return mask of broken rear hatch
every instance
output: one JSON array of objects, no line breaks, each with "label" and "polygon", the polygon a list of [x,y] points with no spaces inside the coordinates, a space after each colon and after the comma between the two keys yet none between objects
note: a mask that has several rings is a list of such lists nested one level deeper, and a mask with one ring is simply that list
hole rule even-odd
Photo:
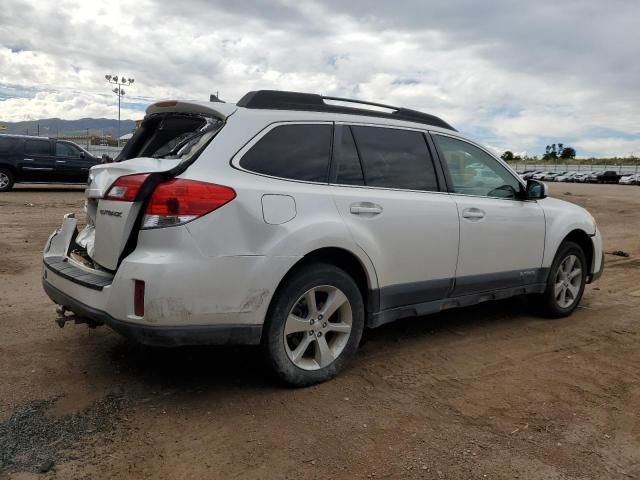
[{"label": "broken rear hatch", "polygon": [[220,103],[208,105],[171,101],[157,103],[149,107],[140,128],[136,131],[114,163],[97,165],[90,169],[89,183],[85,193],[86,201],[87,225],[75,238],[76,255],[86,259],[95,268],[115,271],[124,255],[134,247],[146,200],[155,186],[159,183],[182,173],[202,152],[224,125],[226,118],[235,111],[235,105]]}]

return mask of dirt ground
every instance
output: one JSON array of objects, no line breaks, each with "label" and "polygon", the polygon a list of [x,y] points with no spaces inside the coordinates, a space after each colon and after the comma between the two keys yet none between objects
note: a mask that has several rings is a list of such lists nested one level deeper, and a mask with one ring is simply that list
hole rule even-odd
[{"label": "dirt ground", "polygon": [[80,188],[21,187],[0,197],[0,478],[309,479],[339,478],[522,479],[640,479],[640,187],[609,185],[550,184],[552,194],[590,208],[604,235],[606,251],[624,250],[631,255],[626,258],[606,254],[606,272],[598,283],[587,287],[582,305],[571,318],[553,321],[536,318],[526,300],[519,299],[395,323],[370,332],[353,365],[334,381],[310,388],[294,390],[278,387],[266,368],[259,349],[245,347],[157,349],[132,345],[105,328],[95,330],[73,324],[61,329],[54,323],[54,306],[43,293],[40,282],[41,250],[48,234],[60,224],[63,213],[82,210],[83,198]]}]

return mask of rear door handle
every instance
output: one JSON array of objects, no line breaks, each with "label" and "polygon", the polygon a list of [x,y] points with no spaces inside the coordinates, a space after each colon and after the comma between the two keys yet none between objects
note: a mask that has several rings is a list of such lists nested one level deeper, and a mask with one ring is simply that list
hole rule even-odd
[{"label": "rear door handle", "polygon": [[486,213],[482,210],[477,208],[469,208],[464,210],[463,209],[462,216],[466,219],[468,219],[473,221],[476,220],[480,220],[484,218]]},{"label": "rear door handle", "polygon": [[61,163],[63,164],[67,162],[64,160],[56,160],[56,163]]},{"label": "rear door handle", "polygon": [[35,160],[31,158],[25,158],[22,160],[32,162]]},{"label": "rear door handle", "polygon": [[383,208],[379,205],[367,202],[360,203],[355,203],[350,205],[350,212],[353,214],[366,214],[375,215],[379,214],[383,212]]}]

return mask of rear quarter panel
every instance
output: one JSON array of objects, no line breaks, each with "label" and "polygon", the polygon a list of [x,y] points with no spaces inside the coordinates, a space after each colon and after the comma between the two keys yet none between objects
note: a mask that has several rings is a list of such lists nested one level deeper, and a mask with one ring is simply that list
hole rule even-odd
[{"label": "rear quarter panel", "polygon": [[[253,324],[258,318],[263,319],[271,299],[281,280],[294,265],[307,254],[321,248],[331,247],[344,249],[356,256],[366,271],[370,288],[377,288],[377,278],[371,261],[355,243],[338,213],[328,185],[273,178],[236,169],[231,164],[231,159],[243,149],[250,140],[270,123],[268,117],[248,117],[240,122],[234,114],[216,138],[194,163],[180,177],[215,183],[231,187],[236,191],[236,198],[225,206],[186,225],[199,251],[203,256],[220,258],[261,257],[261,261],[255,263],[246,290],[264,292],[264,302],[253,312],[246,312],[240,316],[252,316],[242,320]],[[292,197],[295,203],[295,216],[289,220],[279,224],[270,224],[265,221],[262,199],[264,195],[282,195]]]}]

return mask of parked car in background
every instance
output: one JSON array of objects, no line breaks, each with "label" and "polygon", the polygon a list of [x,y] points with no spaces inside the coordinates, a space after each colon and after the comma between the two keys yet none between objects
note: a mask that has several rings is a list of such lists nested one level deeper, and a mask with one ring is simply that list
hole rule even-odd
[{"label": "parked car in background", "polygon": [[594,171],[590,173],[585,177],[585,182],[588,183],[597,183],[597,177],[603,172],[598,171]]},{"label": "parked car in background", "polygon": [[608,183],[618,183],[622,176],[615,171],[611,170],[610,171],[606,171],[598,175],[597,175],[595,179],[597,183],[603,184]]},{"label": "parked car in background", "polygon": [[91,167],[102,162],[87,151],[73,142],[45,137],[0,134],[0,192],[11,190],[15,183],[87,183],[88,173]]},{"label": "parked car in background", "polygon": [[522,177],[524,180],[528,180],[533,178],[534,175],[544,172],[541,170],[536,170],[534,171],[528,171],[528,172],[523,174]]},{"label": "parked car in background", "polygon": [[557,181],[557,179],[558,177],[567,173],[566,171],[562,172],[557,172],[551,173],[547,175],[542,179],[545,181]]},{"label": "parked car in background", "polygon": [[543,180],[543,178],[553,173],[554,172],[548,171],[543,171],[533,175],[531,178],[535,180]]},{"label": "parked car in background", "polygon": [[570,182],[578,172],[574,171],[570,171],[563,174],[559,175],[555,178],[555,181],[560,182]]},{"label": "parked car in background", "polygon": [[581,183],[587,183],[589,178],[592,175],[596,173],[593,171],[583,171],[585,172],[580,172],[578,173],[572,178],[572,182]]},{"label": "parked car in background", "polygon": [[[139,342],[160,345],[240,343],[263,345],[268,363],[282,380],[294,386],[310,385],[334,377],[353,360],[365,327],[373,328],[401,319],[523,294],[536,295],[535,303],[547,317],[567,317],[578,307],[586,284],[599,277],[603,264],[603,240],[593,217],[582,207],[548,196],[545,183],[522,180],[509,165],[485,148],[469,140],[439,117],[399,107],[384,106],[391,114],[370,108],[379,104],[294,92],[260,91],[248,93],[237,103],[162,101],[149,107],[141,126],[121,152],[118,162],[93,167],[86,193],[87,225],[80,231],[74,214],[66,214],[61,227],[48,238],[43,254],[43,287],[58,307],[59,321],[105,325]],[[334,106],[336,99],[355,107]]]},{"label": "parked car in background", "polygon": [[618,183],[624,185],[639,185],[640,183],[640,174],[629,174],[631,175],[626,175],[621,177]]}]

